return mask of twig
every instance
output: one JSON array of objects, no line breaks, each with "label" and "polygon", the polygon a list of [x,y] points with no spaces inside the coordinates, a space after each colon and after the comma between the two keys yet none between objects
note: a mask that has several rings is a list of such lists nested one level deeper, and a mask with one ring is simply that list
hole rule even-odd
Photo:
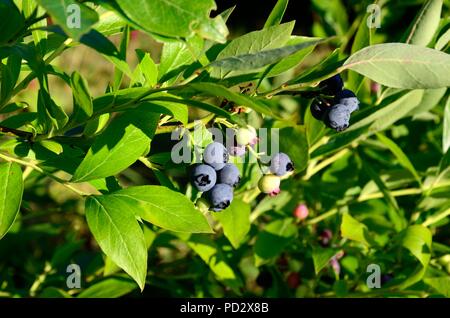
[{"label": "twig", "polygon": [[2,153],[0,153],[0,158],[1,158],[9,162],[13,162],[17,163],[26,167],[29,167],[45,175],[66,187],[67,188],[79,195],[83,197],[85,196],[89,196],[89,194],[82,191],[74,187],[67,181],[53,175],[45,171],[34,163],[15,158],[6,155]]}]

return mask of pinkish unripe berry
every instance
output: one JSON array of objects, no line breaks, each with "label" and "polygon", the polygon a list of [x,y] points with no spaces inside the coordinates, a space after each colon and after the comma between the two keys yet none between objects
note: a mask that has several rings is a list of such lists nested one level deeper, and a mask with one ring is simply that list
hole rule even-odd
[{"label": "pinkish unripe berry", "polygon": [[301,220],[303,220],[307,218],[309,214],[309,212],[307,206],[304,204],[299,204],[295,209],[293,213],[293,216],[298,219]]}]

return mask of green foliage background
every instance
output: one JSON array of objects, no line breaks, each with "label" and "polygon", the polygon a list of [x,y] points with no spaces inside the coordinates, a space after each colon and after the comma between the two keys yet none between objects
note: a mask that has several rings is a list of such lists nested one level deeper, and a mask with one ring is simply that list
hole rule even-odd
[{"label": "green foliage background", "polygon": [[[145,297],[149,296],[192,297],[264,296],[276,297],[450,297],[450,249],[449,245],[450,185],[450,76],[450,25],[448,0],[406,1],[379,0],[380,28],[367,28],[369,1],[312,0],[300,10],[287,0],[274,1],[262,20],[246,16],[245,25],[228,23],[241,9],[221,2],[217,13],[215,1],[176,0],[177,7],[164,0],[101,1],[0,0],[0,297]],[[202,212],[195,204],[198,195],[188,182],[188,164],[175,164],[170,160],[171,134],[177,127],[192,132],[196,127],[205,132],[188,140],[191,146],[203,147],[212,140],[205,128],[239,127],[248,124],[258,128],[279,128],[280,148],[289,154],[297,167],[294,175],[282,181],[282,192],[276,197],[264,196],[256,187],[261,174],[256,162],[238,163],[243,178],[231,206],[221,213]],[[347,87],[355,91],[362,104],[349,129],[338,134],[314,119],[309,111],[310,95],[317,91],[318,82],[340,73]],[[368,264],[379,264],[384,279],[380,289],[370,289],[366,284]],[[81,289],[67,287],[68,264],[79,264],[81,271]],[[76,4],[81,12],[80,28],[69,28],[67,7]],[[292,214],[298,204],[306,204],[310,216],[298,221]],[[271,285],[256,281],[261,273],[270,273]],[[323,244],[324,230],[332,232],[331,242]],[[235,112],[237,106],[245,107],[246,112]]]}]

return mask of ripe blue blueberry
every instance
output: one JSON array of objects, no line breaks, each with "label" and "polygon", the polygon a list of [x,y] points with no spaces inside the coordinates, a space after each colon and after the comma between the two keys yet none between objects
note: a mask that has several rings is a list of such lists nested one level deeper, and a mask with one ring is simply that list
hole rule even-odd
[{"label": "ripe blue blueberry", "polygon": [[204,192],[210,190],[216,184],[217,176],[216,172],[211,166],[203,164],[199,164],[194,167],[191,174],[191,179],[193,184],[199,191]]},{"label": "ripe blue blueberry", "polygon": [[326,101],[319,99],[315,99],[312,103],[310,107],[310,110],[313,117],[318,120],[323,120],[326,116],[329,109],[329,107],[326,102]]},{"label": "ripe blue blueberry", "polygon": [[227,150],[222,144],[217,142],[213,142],[206,147],[204,152],[203,157],[204,162],[213,167],[216,171],[222,169],[228,161],[229,157],[228,151]]},{"label": "ripe blue blueberry", "polygon": [[219,183],[214,186],[211,190],[207,192],[207,196],[211,205],[211,210],[218,212],[228,207],[231,203],[233,199],[233,188],[227,184]]},{"label": "ripe blue blueberry", "polygon": [[346,89],[336,95],[335,100],[335,104],[342,104],[346,106],[348,111],[351,113],[359,109],[359,101],[355,94],[350,90]]},{"label": "ripe blue blueberry", "polygon": [[343,104],[337,104],[332,106],[328,114],[328,119],[326,122],[329,127],[334,129],[339,132],[344,130],[348,128],[349,124],[350,116],[351,113],[349,109],[350,108]]},{"label": "ripe blue blueberry", "polygon": [[272,173],[278,176],[283,176],[289,172],[293,171],[294,169],[294,165],[293,163],[287,154],[281,152],[274,155],[271,160],[270,169],[271,173]]},{"label": "ripe blue blueberry", "polygon": [[220,183],[227,184],[233,187],[237,186],[239,184],[240,180],[240,174],[239,170],[235,165],[231,163],[227,163],[218,173],[218,179]]},{"label": "ripe blue blueberry", "polygon": [[334,76],[323,81],[318,86],[322,89],[322,93],[326,95],[330,95],[333,96],[339,93],[343,88],[344,84],[342,79],[340,75],[338,74]]}]

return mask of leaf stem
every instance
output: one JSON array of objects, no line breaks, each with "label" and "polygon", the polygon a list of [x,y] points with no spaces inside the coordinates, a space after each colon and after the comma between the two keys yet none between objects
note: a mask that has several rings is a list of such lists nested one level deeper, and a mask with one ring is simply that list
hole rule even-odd
[{"label": "leaf stem", "polygon": [[1,158],[9,162],[13,162],[17,163],[26,167],[29,167],[43,174],[57,182],[79,195],[83,197],[85,196],[89,196],[89,194],[82,191],[72,186],[69,182],[58,177],[45,171],[34,163],[15,158],[6,155],[2,153],[0,153],[0,158]]}]

